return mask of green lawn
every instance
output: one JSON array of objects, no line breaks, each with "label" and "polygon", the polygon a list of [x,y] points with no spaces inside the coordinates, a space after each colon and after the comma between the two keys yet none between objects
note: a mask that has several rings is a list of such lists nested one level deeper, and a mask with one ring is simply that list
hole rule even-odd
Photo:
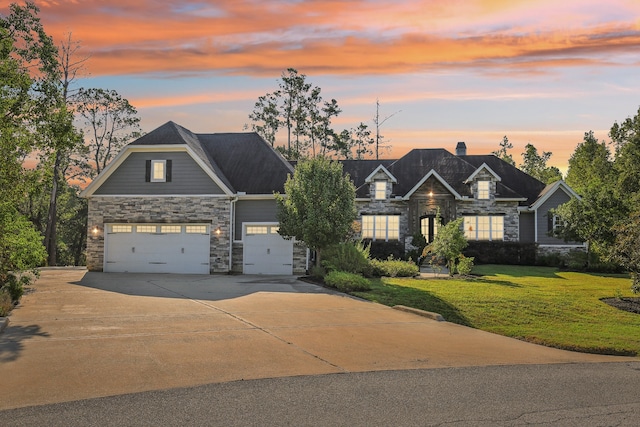
[{"label": "green lawn", "polygon": [[428,279],[384,278],[373,281],[372,291],[352,293],[357,296],[387,305],[404,305],[442,314],[446,320],[480,329],[553,347],[593,353],[628,355],[640,355],[640,315],[619,310],[601,302],[600,298],[620,296],[632,296],[629,278],[623,275],[608,275],[565,272],[553,268],[539,267],[486,265],[473,267],[476,277],[467,280],[442,278]]}]

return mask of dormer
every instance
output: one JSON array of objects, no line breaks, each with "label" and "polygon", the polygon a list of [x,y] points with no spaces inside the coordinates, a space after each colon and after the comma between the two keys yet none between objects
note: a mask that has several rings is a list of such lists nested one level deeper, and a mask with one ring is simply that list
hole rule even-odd
[{"label": "dormer", "polygon": [[393,185],[397,183],[397,179],[382,165],[380,165],[365,179],[365,183],[369,184],[370,190],[370,196],[372,200],[388,200],[391,196]]},{"label": "dormer", "polygon": [[469,184],[474,198],[478,200],[490,200],[495,198],[497,183],[501,181],[501,177],[496,173],[485,163],[484,163],[474,171],[464,182],[465,184]]}]

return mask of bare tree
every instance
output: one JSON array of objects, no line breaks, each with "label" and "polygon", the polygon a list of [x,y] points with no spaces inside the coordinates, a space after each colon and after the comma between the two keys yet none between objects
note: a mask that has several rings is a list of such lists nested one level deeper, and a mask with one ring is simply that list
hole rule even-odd
[{"label": "bare tree", "polygon": [[75,96],[77,113],[82,117],[88,151],[86,155],[86,161],[88,168],[87,174],[92,177],[100,173],[123,146],[132,140],[137,138],[141,135],[140,122],[136,108],[131,105],[127,99],[121,97],[116,91],[96,88],[85,89],[81,88]]},{"label": "bare tree", "polygon": [[383,124],[389,119],[401,111],[400,110],[389,115],[381,119],[379,113],[380,103],[378,99],[376,99],[376,112],[375,116],[373,120],[376,129],[375,144],[375,157],[378,161],[380,152],[383,149],[390,149],[391,145],[382,145],[384,138],[380,133],[380,129]]}]

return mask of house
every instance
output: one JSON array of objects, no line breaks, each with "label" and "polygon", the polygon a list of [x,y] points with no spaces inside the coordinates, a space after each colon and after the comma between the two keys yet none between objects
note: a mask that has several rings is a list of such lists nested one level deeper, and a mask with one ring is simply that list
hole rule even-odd
[{"label": "house", "polygon": [[[126,146],[83,192],[89,203],[87,255],[87,266],[90,271],[125,272],[194,273],[199,274],[236,272],[248,274],[303,274],[308,268],[308,251],[302,242],[284,239],[279,235],[274,192],[283,192],[287,176],[293,173],[293,166],[255,133],[195,134],[171,121]],[[467,155],[464,143],[460,143],[455,155],[443,149],[416,149],[397,160],[346,160],[341,163],[357,188],[357,203],[363,238],[408,243],[418,230],[431,241],[439,228],[438,217],[445,221],[464,216],[465,235],[471,240],[483,240],[535,242],[542,248],[565,249],[575,246],[549,236],[547,231],[557,225],[548,210],[577,196],[562,180],[548,187],[494,156]]]}]

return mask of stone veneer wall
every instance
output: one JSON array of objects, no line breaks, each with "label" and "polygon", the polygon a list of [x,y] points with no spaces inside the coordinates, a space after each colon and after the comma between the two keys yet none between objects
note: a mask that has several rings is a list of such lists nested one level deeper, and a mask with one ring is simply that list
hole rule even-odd
[{"label": "stone veneer wall", "polygon": [[[229,227],[230,207],[230,201],[226,198],[210,197],[105,197],[95,196],[89,199],[88,216],[87,267],[90,271],[102,271],[104,262],[104,223],[204,223],[211,224],[212,230],[219,227],[221,231],[220,236],[211,232],[210,267],[210,273],[225,273],[229,271],[229,247],[230,231]],[[98,234],[92,233],[93,227],[98,227]]]},{"label": "stone veneer wall", "polygon": [[[515,242],[519,241],[519,223],[518,202],[506,202],[496,201],[496,190],[497,184],[494,177],[484,170],[478,173],[471,184],[471,190],[474,198],[462,200],[457,202],[456,217],[459,218],[466,215],[500,215],[504,216],[504,241]],[[477,189],[477,181],[482,180],[490,180],[490,198],[486,200],[476,199]]]},{"label": "stone veneer wall", "polygon": [[567,255],[571,252],[576,251],[582,252],[586,252],[587,249],[585,245],[538,245],[537,250],[537,255],[542,256],[553,254]]}]

